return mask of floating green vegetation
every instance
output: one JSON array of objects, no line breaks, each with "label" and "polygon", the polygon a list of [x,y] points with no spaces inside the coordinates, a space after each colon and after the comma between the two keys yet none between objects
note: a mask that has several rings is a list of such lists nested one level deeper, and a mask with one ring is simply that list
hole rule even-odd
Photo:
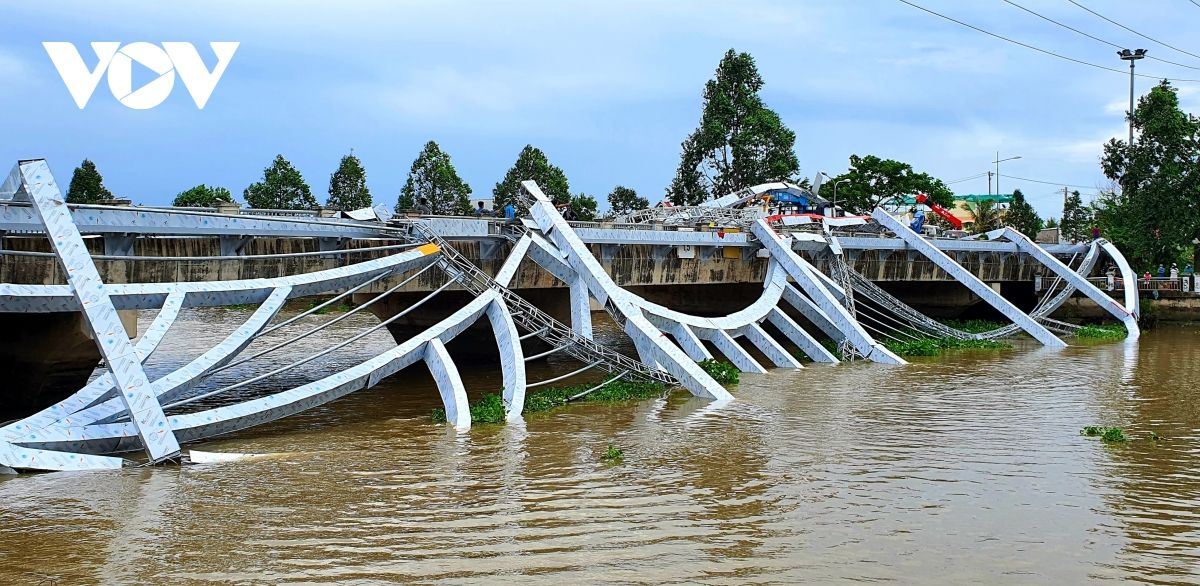
[{"label": "floating green vegetation", "polygon": [[1117,324],[1102,324],[1100,325],[1086,325],[1076,330],[1075,334],[1077,338],[1108,340],[1124,339],[1127,335],[1127,330],[1123,325]]},{"label": "floating green vegetation", "polygon": [[602,460],[611,464],[616,464],[623,461],[623,451],[611,444],[609,444],[605,452],[601,457]]},{"label": "floating green vegetation", "polygon": [[482,396],[479,401],[469,407],[472,424],[488,424],[501,423],[505,421],[505,406],[502,398],[499,394],[489,393]]},{"label": "floating green vegetation", "polygon": [[[659,383],[650,383],[613,381],[577,399],[580,402],[603,403],[614,403],[652,398],[662,395],[666,390],[666,386]],[[564,387],[547,388],[527,393],[523,412],[527,414],[548,411],[567,404],[570,398],[594,387],[595,383]],[[472,424],[501,423],[505,420],[505,405],[501,395],[488,393],[470,407]],[[443,408],[434,408],[431,418],[434,423],[445,423],[447,419]]]},{"label": "floating green vegetation", "polygon": [[940,320],[945,325],[969,333],[982,333],[1003,327],[1006,324],[980,319],[959,320],[957,319]]},{"label": "floating green vegetation", "polygon": [[740,373],[736,367],[729,362],[712,359],[706,359],[698,363],[701,368],[715,380],[721,384],[737,384],[739,381]]},{"label": "floating green vegetation", "polygon": [[[482,396],[479,401],[469,406],[470,415],[472,424],[497,423],[505,421],[504,401],[499,394],[490,393]],[[447,423],[445,408],[438,407],[432,410],[431,419],[434,423]]]},{"label": "floating green vegetation", "polygon": [[990,340],[963,339],[952,337],[939,337],[935,338],[921,338],[913,340],[901,341],[890,340],[883,342],[885,346],[894,353],[901,356],[937,356],[946,350],[989,350],[1012,349],[1011,345],[1005,342]]},{"label": "floating green vegetation", "polygon": [[[1086,426],[1080,432],[1081,435],[1088,436],[1099,436],[1102,441],[1108,443],[1119,443],[1129,441],[1130,438],[1126,436],[1121,428],[1117,427]],[[1158,440],[1157,434],[1153,434],[1152,438]]]}]

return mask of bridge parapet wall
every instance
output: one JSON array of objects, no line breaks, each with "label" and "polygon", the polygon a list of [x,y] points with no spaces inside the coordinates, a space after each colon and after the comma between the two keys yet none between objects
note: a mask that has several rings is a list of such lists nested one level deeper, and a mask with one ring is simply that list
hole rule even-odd
[{"label": "bridge parapet wall", "polygon": [[[236,244],[238,256],[221,255],[231,246],[227,239],[196,237],[160,237],[132,239],[129,255],[106,255],[104,238],[86,239],[104,281],[112,283],[203,281],[264,278],[322,270],[377,258],[396,250],[368,250],[318,257],[322,244],[315,238],[248,238]],[[644,244],[592,244],[588,246],[618,285],[632,287],[675,285],[762,283],[768,262],[757,256],[754,248],[742,246],[695,246],[692,258],[681,258],[675,246]],[[4,253],[0,253],[0,282],[27,284],[61,284],[67,282],[45,239],[7,237],[3,243]],[[857,271],[875,281],[953,281],[950,276],[919,254],[905,250],[847,250],[847,262]],[[968,250],[950,254],[984,282],[1032,281],[1042,268],[1025,254]],[[511,245],[504,239],[454,240],[453,246],[489,274],[496,274]],[[559,288],[563,285],[528,259],[522,265],[512,286],[517,289]],[[404,242],[392,239],[348,240],[339,245],[345,250],[400,245]],[[407,285],[403,291],[429,291],[441,285],[441,276],[433,271]],[[827,260],[822,254],[805,253],[820,269],[828,271]],[[385,290],[399,282],[399,277],[377,283],[365,292]],[[265,258],[260,255],[301,255]]]}]

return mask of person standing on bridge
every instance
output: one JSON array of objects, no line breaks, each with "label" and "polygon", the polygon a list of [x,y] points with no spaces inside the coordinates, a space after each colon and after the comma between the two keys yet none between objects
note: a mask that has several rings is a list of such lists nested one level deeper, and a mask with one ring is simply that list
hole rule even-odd
[{"label": "person standing on bridge", "polygon": [[433,212],[426,197],[421,197],[416,205],[414,209],[418,215],[433,215]]},{"label": "person standing on bridge", "polygon": [[1160,264],[1157,268],[1156,272],[1157,278],[1161,279],[1166,277],[1166,270],[1163,264]]},{"label": "person standing on bridge", "polygon": [[504,217],[510,222],[514,222],[516,218],[516,212],[515,208],[511,202],[509,202],[503,207]]},{"label": "person standing on bridge", "polygon": [[485,205],[483,201],[479,201],[477,204],[477,208],[474,215],[478,218],[489,217],[493,215],[491,211],[485,209]]}]

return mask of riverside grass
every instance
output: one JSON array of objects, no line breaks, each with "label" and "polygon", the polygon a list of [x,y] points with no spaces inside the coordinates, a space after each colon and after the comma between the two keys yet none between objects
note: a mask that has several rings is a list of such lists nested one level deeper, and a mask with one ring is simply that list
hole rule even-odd
[{"label": "riverside grass", "polygon": [[[652,398],[661,396],[667,391],[667,387],[660,383],[650,383],[614,381],[578,399],[579,402],[600,403],[615,403]],[[549,411],[567,404],[570,397],[594,387],[594,384],[583,384],[564,387],[548,388],[527,393],[523,413],[527,414]],[[470,406],[472,424],[491,424],[505,422],[505,408],[502,396],[496,393],[487,393]],[[434,408],[432,414],[433,423],[446,423],[446,417],[444,408]]]},{"label": "riverside grass", "polygon": [[993,340],[983,340],[963,339],[952,337],[934,337],[932,338],[921,338],[914,340],[899,341],[889,340],[884,342],[884,346],[899,356],[939,356],[946,350],[999,350],[1012,349],[1011,345],[1005,342]]},{"label": "riverside grass", "polygon": [[[606,384],[579,398],[579,402],[602,403],[617,403],[663,396],[668,390],[665,384],[623,381],[618,380]],[[523,414],[544,412],[566,405],[571,397],[593,388],[595,384],[586,383],[565,387],[553,387],[530,392],[526,394]],[[471,420],[473,424],[502,423],[505,419],[505,404],[499,393],[484,394],[476,403],[470,405]],[[740,373],[730,362],[708,359],[698,364],[721,384],[737,384]],[[443,423],[447,422],[444,408],[433,408],[431,418],[434,423]]]}]

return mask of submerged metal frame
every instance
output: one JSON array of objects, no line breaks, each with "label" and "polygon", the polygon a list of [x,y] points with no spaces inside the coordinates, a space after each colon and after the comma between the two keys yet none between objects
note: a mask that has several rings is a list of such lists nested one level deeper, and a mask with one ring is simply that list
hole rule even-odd
[{"label": "submerged metal frame", "polygon": [[[733,246],[761,246],[769,263],[761,297],[743,309],[721,317],[698,317],[655,304],[616,285],[579,235],[533,182],[523,182],[532,218],[519,225],[511,252],[493,280],[458,256],[429,228],[414,230],[410,241],[425,233],[430,243],[344,267],[276,278],[196,283],[103,284],[44,161],[22,161],[3,184],[16,202],[25,202],[39,220],[68,276],[68,285],[0,285],[0,311],[81,311],[98,342],[109,368],[73,395],[22,420],[0,427],[0,469],[74,470],[118,468],[129,461],[105,454],[145,450],[151,463],[178,455],[179,444],[237,431],[309,409],[368,387],[418,361],[427,365],[436,383],[449,425],[463,431],[471,425],[465,385],[445,345],[485,315],[499,346],[506,420],[520,419],[527,389],[595,368],[609,369],[606,382],[629,377],[678,383],[696,396],[723,402],[733,396],[696,364],[713,356],[706,342],[744,372],[764,373],[768,368],[742,344],[750,344],[774,367],[799,369],[803,365],[762,326],[768,323],[814,362],[837,363],[839,359],[780,308],[790,305],[850,355],[890,364],[906,363],[868,333],[854,313],[852,268],[830,278],[794,250],[842,258],[842,244],[828,229],[779,234],[767,218],[749,222],[749,233],[731,234]],[[460,309],[419,334],[349,368],[291,389],[189,413],[168,415],[163,411],[258,380],[195,394],[191,389],[214,372],[257,358],[266,351],[232,363],[267,328],[289,298],[341,291],[343,295],[394,274],[429,267],[432,262],[476,296]],[[159,346],[183,308],[252,303],[260,306],[222,342],[153,382],[141,367]],[[1136,338],[1136,293],[1127,288],[1124,306],[1085,280],[1099,247],[1112,257],[1130,283],[1136,278],[1119,252],[1108,242],[1096,242],[1077,272],[1017,232],[1005,228],[988,236],[1009,240],[1016,250],[1037,259],[1067,285],[1038,308],[1046,315],[1077,289],[1119,318]],[[1040,341],[1053,347],[1063,344],[1031,316],[1019,311],[942,251],[879,209],[874,221],[895,232],[907,248],[923,254]],[[526,257],[568,285],[570,324],[560,324],[507,289]],[[527,381],[521,340],[534,336],[554,341],[585,366],[570,374],[532,384]],[[641,364],[593,343],[590,305],[593,298],[613,316],[633,342]],[[116,317],[117,309],[159,309],[147,332],[133,344]],[[588,228],[590,240],[609,241],[628,231]],[[694,233],[659,232],[658,240],[694,242]],[[302,315],[268,328],[274,330],[295,323]],[[332,223],[309,222],[323,230]]]}]

